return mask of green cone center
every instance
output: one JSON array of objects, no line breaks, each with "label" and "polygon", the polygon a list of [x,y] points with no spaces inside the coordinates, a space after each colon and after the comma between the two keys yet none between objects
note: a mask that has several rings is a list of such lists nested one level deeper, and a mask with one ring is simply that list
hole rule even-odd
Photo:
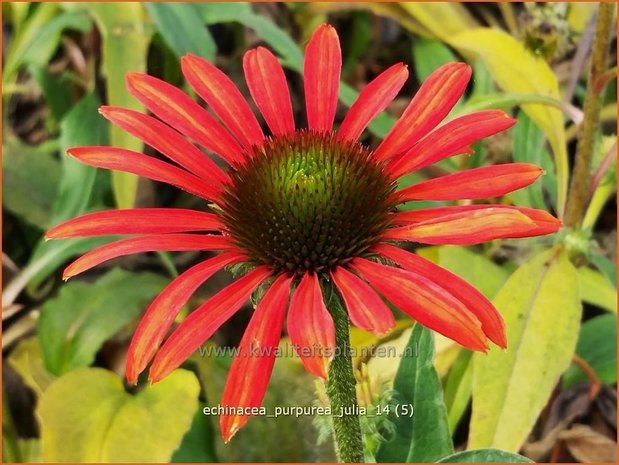
[{"label": "green cone center", "polygon": [[358,143],[337,141],[335,135],[303,131],[269,139],[246,164],[231,173],[232,182],[222,196],[222,218],[234,242],[249,254],[252,260],[269,265],[276,270],[303,273],[307,271],[324,272],[353,258],[364,254],[378,240],[389,224],[389,213],[394,206],[390,198],[396,185],[386,177],[380,164],[373,160],[371,151]]}]

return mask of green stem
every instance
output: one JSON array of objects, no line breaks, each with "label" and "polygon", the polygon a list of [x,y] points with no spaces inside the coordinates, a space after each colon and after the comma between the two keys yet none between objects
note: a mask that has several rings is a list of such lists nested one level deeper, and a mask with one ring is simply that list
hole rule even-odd
[{"label": "green stem", "polygon": [[331,364],[329,372],[329,379],[327,383],[327,392],[331,405],[337,458],[340,462],[355,463],[364,462],[364,453],[358,409],[358,405],[356,393],[356,381],[354,375],[350,348],[349,321],[347,314],[336,295],[332,294],[329,305],[329,310],[334,320],[336,336],[336,347],[335,356]]},{"label": "green stem", "polygon": [[603,86],[600,86],[600,79],[606,73],[608,66],[608,55],[612,23],[613,25],[614,2],[602,2],[599,6],[596,29],[591,60],[591,64],[584,107],[584,119],[579,131],[574,170],[570,188],[570,193],[565,218],[565,225],[569,227],[575,227],[579,226],[584,216],[586,205],[589,200],[589,189],[591,165],[596,131],[598,130],[602,105],[602,94]]}]

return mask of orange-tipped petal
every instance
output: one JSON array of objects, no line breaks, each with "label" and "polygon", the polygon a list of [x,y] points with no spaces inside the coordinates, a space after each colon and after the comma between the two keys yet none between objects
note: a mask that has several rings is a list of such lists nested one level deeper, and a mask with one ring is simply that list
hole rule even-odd
[{"label": "orange-tipped petal", "polygon": [[216,214],[194,210],[175,208],[131,208],[127,209],[110,210],[88,213],[64,222],[53,227],[47,231],[45,235],[46,239],[51,239],[108,235],[139,234],[153,234],[174,233],[194,231],[217,231],[224,227]]},{"label": "orange-tipped petal", "polygon": [[282,135],[294,132],[295,126],[291,101],[286,78],[282,67],[276,57],[268,50],[262,47],[258,47],[245,53],[243,60],[244,73],[252,98],[260,110],[269,127],[274,135]]},{"label": "orange-tipped petal", "polygon": [[331,131],[337,107],[342,60],[339,40],[336,30],[328,24],[323,24],[316,29],[312,35],[306,48],[303,73],[307,116],[309,129],[321,132]]},{"label": "orange-tipped petal", "polygon": [[429,134],[402,155],[390,161],[386,169],[388,174],[395,179],[414,170],[430,165],[450,156],[473,152],[470,145],[479,140],[505,130],[514,125],[516,121],[501,110],[487,110],[465,115],[450,121]]},{"label": "orange-tipped petal", "polygon": [[404,112],[375,151],[375,156],[381,160],[385,160],[405,152],[443,120],[463,94],[471,76],[471,69],[466,63],[449,63],[442,66],[435,71],[424,81]]},{"label": "orange-tipped petal", "polygon": [[246,260],[245,256],[241,253],[233,251],[223,253],[202,262],[190,268],[174,279],[153,301],[144,314],[133,336],[127,353],[126,370],[126,378],[131,384],[136,384],[138,376],[145,368],[155,354],[177,315],[199,286],[225,266]]},{"label": "orange-tipped petal", "polygon": [[75,158],[82,163],[95,167],[131,173],[157,181],[173,185],[194,195],[217,202],[220,192],[211,184],[181,169],[152,157],[143,154],[120,148],[104,146],[89,146],[87,147],[75,147],[67,150],[67,154]]},{"label": "orange-tipped petal", "polygon": [[365,259],[355,258],[351,263],[351,267],[365,279],[379,292],[399,308],[423,325],[438,332],[472,350],[483,351],[488,349],[486,337],[482,330],[480,321],[458,300],[432,280],[418,273],[376,263]]},{"label": "orange-tipped petal", "polygon": [[494,165],[475,168],[420,182],[399,191],[395,194],[400,202],[415,200],[444,200],[479,199],[500,196],[532,184],[538,178],[543,174],[543,170],[536,165],[525,163],[508,163],[506,164]]},{"label": "orange-tipped petal", "polygon": [[233,137],[204,109],[181,90],[163,81],[148,75],[139,73],[127,73],[126,80],[128,91],[141,102],[149,110],[160,119],[217,155],[232,165],[241,163],[243,159],[242,149]]},{"label": "orange-tipped petal", "polygon": [[[281,274],[272,284],[257,306],[238,348],[238,353],[230,368],[222,396],[221,403],[222,407],[232,407],[236,409],[248,409],[254,407],[260,407],[264,398],[274,365],[276,353],[281,335],[285,313],[287,308],[292,278]],[[220,415],[220,430],[225,442],[229,441],[240,428],[246,424],[250,417],[249,415]]]},{"label": "orange-tipped petal", "polygon": [[399,63],[390,67],[378,76],[366,86],[360,93],[357,99],[350,108],[337,132],[339,140],[348,140],[353,141],[357,140],[369,123],[382,111],[383,111],[399,92],[408,77],[408,71],[406,65]]},{"label": "orange-tipped petal", "polygon": [[336,270],[331,272],[332,278],[341,295],[349,314],[352,323],[358,327],[380,335],[388,332],[395,327],[395,320],[391,311],[383,301],[369,285],[352,273],[342,267],[337,267]]},{"label": "orange-tipped petal", "polygon": [[504,320],[489,300],[475,288],[459,277],[445,269],[415,254],[394,246],[385,244],[380,244],[372,248],[375,252],[393,261],[403,268],[420,274],[433,281],[442,287],[465,305],[468,310],[475,315],[482,325],[482,330],[490,340],[502,348],[506,348],[507,344]]},{"label": "orange-tipped petal", "polygon": [[264,139],[264,135],[253,112],[239,90],[230,78],[215,66],[204,59],[189,53],[181,58],[181,65],[184,76],[200,97],[206,101],[223,123],[247,151],[251,152],[254,146],[261,145]]},{"label": "orange-tipped petal", "polygon": [[409,225],[435,219],[449,215],[474,211],[500,208],[503,209],[508,209],[520,212],[533,220],[536,226],[534,235],[543,235],[556,232],[562,225],[561,221],[554,217],[546,211],[524,207],[496,204],[472,204],[468,205],[444,206],[396,212],[390,216],[391,224],[396,225]]},{"label": "orange-tipped petal", "polygon": [[316,274],[306,273],[295,290],[291,300],[287,321],[288,334],[293,345],[303,364],[308,372],[323,379],[328,379],[329,365],[335,353],[335,327],[331,316],[325,306],[319,280]]},{"label": "orange-tipped petal", "polygon": [[136,111],[124,108],[107,106],[102,106],[99,110],[102,115],[111,122],[144,142],[197,176],[215,185],[219,185],[228,181],[228,176],[207,156],[175,130],[158,120],[154,118]]},{"label": "orange-tipped petal", "polygon": [[[410,225],[389,229],[382,237],[387,240],[396,240],[413,241],[428,244],[461,245],[468,245],[477,244],[497,239],[535,236],[540,234],[540,229],[536,222],[524,213],[514,209],[498,207],[492,208],[479,209],[450,214]],[[548,225],[543,225],[544,231]]]},{"label": "orange-tipped petal", "polygon": [[109,260],[126,255],[155,251],[225,250],[233,247],[225,236],[193,234],[154,234],[152,235],[136,236],[112,242],[96,248],[83,255],[72,263],[64,270],[63,279],[65,280]]},{"label": "orange-tipped petal", "polygon": [[149,371],[149,380],[153,383],[160,381],[185,361],[206,340],[244,304],[252,293],[271,273],[270,269],[265,266],[259,266],[223,289],[209,299],[191,313],[175,330],[165,342],[156,355]]}]

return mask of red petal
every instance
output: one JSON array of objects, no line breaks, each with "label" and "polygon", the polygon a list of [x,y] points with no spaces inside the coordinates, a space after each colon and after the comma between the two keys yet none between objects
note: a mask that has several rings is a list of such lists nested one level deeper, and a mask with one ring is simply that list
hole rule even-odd
[{"label": "red petal", "polygon": [[247,259],[243,254],[236,252],[226,252],[202,262],[192,267],[173,280],[153,301],[144,314],[133,336],[127,353],[126,370],[126,378],[131,384],[136,384],[138,376],[145,368],[156,352],[177,315],[199,286],[224,267],[230,264],[240,262]]},{"label": "red petal", "polygon": [[95,167],[131,173],[157,181],[173,185],[190,193],[206,199],[217,201],[219,194],[217,189],[207,182],[181,169],[152,157],[139,153],[115,147],[101,146],[89,146],[87,147],[76,147],[67,150],[67,154],[71,155],[83,163]]},{"label": "red petal", "polygon": [[[461,212],[443,216],[417,223],[388,230],[383,238],[387,240],[399,240],[412,241],[429,244],[472,245],[498,239],[525,237],[540,235],[540,229],[535,221],[519,210],[508,208],[496,207]],[[546,231],[548,225],[544,224],[541,229]]]},{"label": "red petal", "polygon": [[516,120],[499,110],[488,110],[462,116],[445,124],[429,134],[402,155],[388,164],[386,171],[391,177],[395,179],[414,170],[433,164],[443,159],[457,154],[472,153],[471,144],[477,141],[507,129],[515,124]]},{"label": "red petal", "polygon": [[395,194],[400,202],[404,202],[412,200],[444,200],[477,199],[500,196],[532,184],[544,171],[536,165],[525,163],[508,163],[504,164],[487,166],[467,170],[432,179],[415,184],[399,191]]},{"label": "red petal", "polygon": [[314,31],[305,52],[304,68],[303,72],[306,106],[309,129],[324,132],[331,131],[337,107],[340,77],[342,62],[341,53],[338,35],[333,27],[327,24],[323,24]]},{"label": "red petal", "polygon": [[127,73],[126,81],[129,92],[141,102],[149,110],[159,118],[182,133],[193,139],[208,150],[215,153],[230,164],[239,164],[243,159],[242,150],[234,138],[205,110],[181,90],[163,81],[148,75],[137,73]]},{"label": "red petal", "polygon": [[269,51],[261,46],[244,54],[243,65],[246,81],[253,99],[260,110],[273,134],[281,135],[294,132],[295,126],[291,101],[286,78],[282,67],[276,57]]},{"label": "red petal", "polygon": [[442,66],[435,71],[425,80],[404,112],[375,151],[375,156],[379,159],[389,159],[407,150],[442,121],[460,98],[465,90],[471,75],[471,69],[466,63],[449,63]]},{"label": "red petal", "polygon": [[72,263],[64,271],[62,279],[66,280],[106,261],[119,257],[132,254],[155,251],[181,251],[204,250],[223,250],[232,248],[227,238],[223,236],[191,234],[153,234],[122,239],[98,247],[86,253]]},{"label": "red petal", "polygon": [[152,383],[160,381],[180,365],[227,320],[242,306],[256,288],[262,282],[270,275],[271,271],[266,266],[260,266],[218,292],[195,310],[180,324],[165,342],[155,357],[149,372],[149,379]]},{"label": "red petal", "polygon": [[335,330],[332,318],[325,306],[318,277],[314,274],[306,273],[297,287],[292,297],[287,319],[287,328],[290,339],[307,372],[327,380],[330,362],[334,356],[335,348]]},{"label": "red petal", "polygon": [[376,263],[356,257],[351,263],[351,267],[365,278],[376,289],[400,309],[425,326],[438,332],[472,350],[484,351],[488,348],[486,340],[479,321],[464,305],[432,280],[418,273]]},{"label": "red petal", "polygon": [[193,231],[210,231],[223,229],[223,225],[215,214],[194,210],[175,208],[133,208],[124,209],[100,211],[83,215],[64,222],[55,226],[46,232],[45,238],[50,239],[107,235],[175,233]]},{"label": "red petal", "polygon": [[447,206],[397,212],[391,215],[391,223],[395,225],[409,225],[413,223],[418,223],[457,213],[469,212],[477,210],[490,210],[498,208],[514,210],[520,212],[533,220],[536,224],[535,235],[543,235],[555,232],[562,226],[561,222],[546,211],[530,208],[496,204],[473,204],[471,205]]},{"label": "red petal", "polygon": [[197,93],[204,99],[230,131],[239,141],[244,148],[251,152],[254,146],[261,145],[264,139],[264,135],[256,118],[251,109],[235,84],[220,70],[212,64],[197,56],[189,54],[181,57],[181,65],[184,76]]},{"label": "red petal", "polygon": [[496,344],[505,349],[507,344],[504,321],[496,309],[488,299],[476,289],[458,276],[439,266],[417,255],[397,247],[385,244],[379,244],[372,249],[377,253],[392,260],[404,269],[418,273],[426,278],[434,281],[466,306],[469,311],[474,314],[481,323],[483,332]]},{"label": "red petal", "polygon": [[369,285],[352,273],[342,267],[338,267],[331,275],[334,282],[340,293],[348,311],[352,323],[358,327],[377,334],[385,334],[395,327],[395,321],[391,311],[378,295],[373,291]]},{"label": "red petal", "polygon": [[216,185],[224,184],[229,178],[210,158],[187,140],[178,132],[156,119],[138,112],[129,109],[106,106],[102,106],[99,110],[102,115],[111,122],[144,142],[197,176]]},{"label": "red petal", "polygon": [[399,92],[408,77],[408,71],[406,65],[399,63],[390,67],[378,76],[366,86],[360,93],[357,99],[350,108],[337,132],[339,140],[357,140],[369,123],[382,111],[383,111]]},{"label": "red petal", "polygon": [[[225,407],[244,408],[259,407],[263,401],[275,362],[275,357],[281,335],[285,313],[287,308],[292,278],[281,274],[274,282],[258,304],[249,324],[246,329],[238,349],[238,353],[233,362],[228,375],[222,396],[221,405]],[[220,415],[220,430],[225,442],[229,441],[240,428],[249,420],[250,416],[246,415]]]}]

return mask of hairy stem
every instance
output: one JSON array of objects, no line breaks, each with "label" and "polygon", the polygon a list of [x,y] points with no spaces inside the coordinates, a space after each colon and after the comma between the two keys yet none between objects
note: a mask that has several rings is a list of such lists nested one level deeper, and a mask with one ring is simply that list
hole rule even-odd
[{"label": "hairy stem", "polygon": [[602,91],[604,87],[601,79],[607,71],[610,40],[614,9],[614,2],[602,2],[599,7],[591,60],[591,64],[584,107],[584,119],[579,131],[574,169],[565,219],[566,226],[571,227],[579,226],[583,218],[586,206],[589,199],[589,191],[591,164],[596,131],[599,125],[602,102]]},{"label": "hairy stem", "polygon": [[329,304],[329,310],[334,320],[336,335],[336,352],[329,371],[329,379],[327,383],[327,394],[331,404],[334,433],[337,457],[340,462],[355,463],[364,462],[364,450],[363,446],[356,393],[356,381],[354,375],[350,347],[349,324],[348,315],[337,297],[333,294]]}]

